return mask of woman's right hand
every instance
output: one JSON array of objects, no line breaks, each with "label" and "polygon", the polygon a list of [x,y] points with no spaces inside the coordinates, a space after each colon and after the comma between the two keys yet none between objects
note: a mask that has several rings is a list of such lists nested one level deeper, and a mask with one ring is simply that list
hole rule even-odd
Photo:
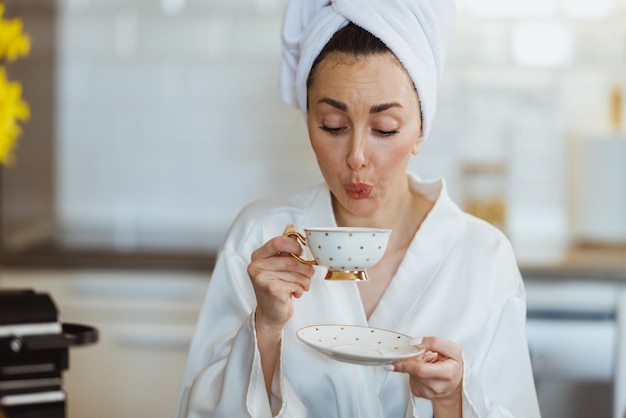
[{"label": "woman's right hand", "polygon": [[[302,248],[296,239],[281,235],[270,240],[252,254],[250,263],[247,270],[252,282],[257,299],[256,318],[256,326],[268,330],[274,330],[280,333],[293,314],[293,302],[292,297],[300,298],[304,292],[309,290],[314,270],[312,266],[298,262],[290,253],[301,255]],[[285,229],[284,233],[296,230],[290,223]]]}]

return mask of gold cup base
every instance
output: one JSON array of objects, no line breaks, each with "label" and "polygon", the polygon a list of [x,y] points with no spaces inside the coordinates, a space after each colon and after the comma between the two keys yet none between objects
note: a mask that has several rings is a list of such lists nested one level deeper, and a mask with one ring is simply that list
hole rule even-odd
[{"label": "gold cup base", "polygon": [[347,271],[338,271],[328,270],[324,280],[349,280],[364,281],[368,280],[367,272],[363,270]]}]

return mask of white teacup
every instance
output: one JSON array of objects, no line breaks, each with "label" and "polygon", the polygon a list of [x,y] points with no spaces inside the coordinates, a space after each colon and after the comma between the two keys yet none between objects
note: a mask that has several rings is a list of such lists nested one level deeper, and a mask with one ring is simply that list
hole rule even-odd
[{"label": "white teacup", "polygon": [[295,236],[301,243],[309,248],[315,260],[306,260],[292,253],[291,255],[303,263],[323,266],[329,268],[325,280],[368,280],[366,270],[380,261],[386,249],[391,230],[375,228],[331,227],[321,227],[319,228],[305,228],[306,238],[296,231],[292,231],[285,234],[287,236]]}]

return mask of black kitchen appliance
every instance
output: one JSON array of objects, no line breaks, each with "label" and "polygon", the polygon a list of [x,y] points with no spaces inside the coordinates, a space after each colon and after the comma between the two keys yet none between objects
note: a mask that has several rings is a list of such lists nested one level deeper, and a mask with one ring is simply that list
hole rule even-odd
[{"label": "black kitchen appliance", "polygon": [[62,323],[57,309],[49,294],[38,293],[30,289],[0,289],[0,418],[64,418],[66,409],[66,394],[63,383],[63,371],[69,368],[69,347],[92,344],[98,341],[98,333],[96,329],[86,325]]}]

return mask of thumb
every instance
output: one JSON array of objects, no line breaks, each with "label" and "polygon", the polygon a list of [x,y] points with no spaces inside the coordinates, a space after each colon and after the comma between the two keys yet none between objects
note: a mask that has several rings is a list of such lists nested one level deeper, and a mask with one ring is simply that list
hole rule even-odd
[{"label": "thumb", "polygon": [[283,236],[284,235],[290,232],[295,232],[296,230],[294,225],[290,223],[291,224],[287,224],[283,232]]}]

